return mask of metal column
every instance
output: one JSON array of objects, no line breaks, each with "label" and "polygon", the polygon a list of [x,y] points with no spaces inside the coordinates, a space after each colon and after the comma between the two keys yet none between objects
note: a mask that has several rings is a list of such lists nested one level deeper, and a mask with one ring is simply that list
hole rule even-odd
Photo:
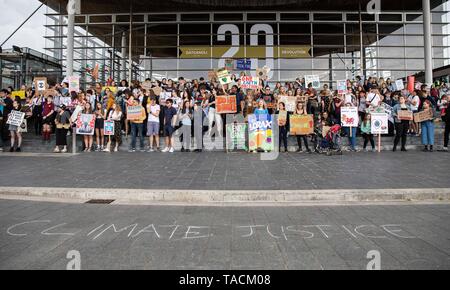
[{"label": "metal column", "polygon": [[431,24],[431,15],[430,0],[422,0],[423,10],[423,15],[424,37],[424,43],[425,65],[425,82],[430,88],[433,82],[433,70],[432,47]]},{"label": "metal column", "polygon": [[127,76],[126,60],[127,42],[126,38],[126,34],[124,31],[122,34],[121,49],[121,53],[122,57],[121,62],[121,71],[120,76],[121,80],[125,80],[127,79],[126,74]]}]

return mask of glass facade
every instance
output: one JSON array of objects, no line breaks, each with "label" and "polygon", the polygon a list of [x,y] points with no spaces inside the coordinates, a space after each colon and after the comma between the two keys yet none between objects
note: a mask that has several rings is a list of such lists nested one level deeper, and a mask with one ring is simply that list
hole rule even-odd
[{"label": "glass facade", "polygon": [[[338,12],[323,11],[301,12],[270,11],[248,12],[217,12],[146,14],[134,13],[130,19],[130,14],[94,15],[81,15],[76,17],[75,52],[75,69],[82,77],[82,82],[91,83],[93,79],[89,72],[96,64],[100,66],[100,82],[112,77],[116,81],[127,78],[129,66],[128,59],[131,26],[131,44],[133,79],[157,78],[176,78],[182,76],[188,79],[206,78],[208,71],[225,65],[226,60],[233,59],[235,67],[234,73],[238,74],[246,69],[236,67],[237,60],[250,60],[251,68],[248,73],[266,65],[271,68],[271,81],[290,81],[305,75],[319,75],[321,81],[330,83],[360,75],[389,77],[397,79],[425,71],[422,11],[388,12],[372,15],[356,11]],[[450,1],[442,1],[432,12],[433,68],[439,68],[450,65]],[[66,20],[63,15],[48,13],[47,49],[65,64]]]}]

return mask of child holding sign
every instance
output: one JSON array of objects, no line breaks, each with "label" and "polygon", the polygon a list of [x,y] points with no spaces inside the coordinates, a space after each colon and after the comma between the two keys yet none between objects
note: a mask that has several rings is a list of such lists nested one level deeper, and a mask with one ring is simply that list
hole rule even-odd
[{"label": "child holding sign", "polygon": [[[20,131],[19,133],[20,124],[19,126],[10,124],[8,129],[10,132],[11,143],[10,152],[14,152],[14,149],[17,153],[18,152],[21,152],[22,137],[22,133]],[[13,102],[13,111],[21,111],[21,107],[20,103],[16,100],[14,101]],[[16,139],[17,139],[17,146],[16,151],[14,148]],[[8,117],[12,114],[11,112]]]}]

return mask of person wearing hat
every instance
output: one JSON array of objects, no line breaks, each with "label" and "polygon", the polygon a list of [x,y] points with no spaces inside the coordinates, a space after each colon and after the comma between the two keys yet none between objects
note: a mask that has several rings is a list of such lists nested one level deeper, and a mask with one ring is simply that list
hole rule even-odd
[{"label": "person wearing hat", "polygon": [[[56,130],[55,129],[56,139],[56,146],[54,150],[55,153],[61,153],[59,152],[66,153],[67,151],[67,133],[71,126],[71,119],[70,121],[71,116],[65,105],[60,105],[62,106],[59,106],[57,110],[58,110],[57,114],[55,118]],[[60,146],[64,147],[62,148],[64,149],[60,150]]]}]

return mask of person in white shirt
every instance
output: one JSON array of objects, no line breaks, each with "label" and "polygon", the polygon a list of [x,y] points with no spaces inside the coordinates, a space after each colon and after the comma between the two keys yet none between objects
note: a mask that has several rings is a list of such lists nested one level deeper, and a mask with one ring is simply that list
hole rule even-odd
[{"label": "person in white shirt", "polygon": [[113,121],[114,121],[114,136],[113,140],[115,143],[115,147],[114,152],[117,152],[122,142],[121,135],[121,122],[123,115],[121,108],[118,104],[114,103],[108,115],[108,120]]},{"label": "person in white shirt", "polygon": [[[408,100],[407,102],[410,106],[411,110],[413,114],[418,112],[419,111],[420,103],[420,99],[416,91],[413,91],[408,98]],[[413,134],[419,135],[419,124],[418,124],[413,121],[411,121],[410,124],[410,129],[408,133]]]},{"label": "person in white shirt", "polygon": [[378,107],[380,104],[382,100],[379,92],[378,89],[375,88],[371,88],[370,92],[367,97],[366,102],[367,100],[367,106],[370,107]]},{"label": "person in white shirt", "polygon": [[156,103],[156,97],[151,96],[150,100],[151,100],[149,104],[147,104],[148,119],[147,130],[147,135],[149,138],[149,152],[154,152],[154,145],[153,140],[156,144],[156,150],[159,151],[159,147],[160,141],[159,137],[160,121],[160,113],[161,109],[159,105],[157,104]]}]

